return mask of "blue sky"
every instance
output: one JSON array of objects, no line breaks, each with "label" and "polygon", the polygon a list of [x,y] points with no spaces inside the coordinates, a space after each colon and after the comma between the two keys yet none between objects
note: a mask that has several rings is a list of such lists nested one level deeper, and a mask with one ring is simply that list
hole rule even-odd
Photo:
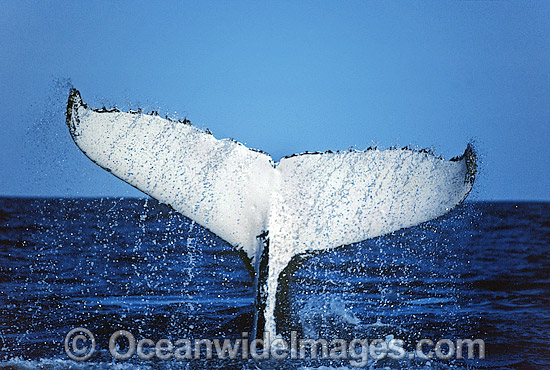
[{"label": "blue sky", "polygon": [[276,159],[295,152],[334,149],[401,146],[430,147],[447,159],[462,153],[469,141],[474,141],[481,157],[480,172],[472,199],[507,200],[550,200],[550,2],[467,1],[453,2],[279,1],[275,2],[229,1],[135,2],[30,2],[0,1],[1,22],[0,27],[0,196],[141,196],[139,192],[105,172],[83,156],[71,140],[64,124],[64,108],[70,84],[80,90],[85,101],[92,106],[115,105],[124,109],[142,107],[189,119],[197,126],[209,128],[217,138],[230,137],[271,154]]}]

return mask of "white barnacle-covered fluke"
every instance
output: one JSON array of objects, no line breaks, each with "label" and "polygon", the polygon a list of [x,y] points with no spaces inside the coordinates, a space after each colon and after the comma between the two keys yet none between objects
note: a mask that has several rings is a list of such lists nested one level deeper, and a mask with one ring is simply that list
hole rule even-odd
[{"label": "white barnacle-covered fluke", "polygon": [[238,250],[255,279],[256,291],[256,313],[255,324],[257,332],[267,330],[273,335],[284,330],[277,318],[277,301],[281,295],[280,276],[294,257],[307,253],[326,250],[350,244],[416,225],[443,215],[461,203],[472,189],[476,171],[476,155],[469,144],[463,155],[448,161],[422,150],[400,149],[307,153],[286,157],[277,162],[265,153],[247,148],[234,140],[216,138],[184,121],[177,121],[150,114],[90,109],[82,100],[79,92],[72,88],[67,107],[67,123],[74,141],[86,156],[104,169],[213,232]]}]

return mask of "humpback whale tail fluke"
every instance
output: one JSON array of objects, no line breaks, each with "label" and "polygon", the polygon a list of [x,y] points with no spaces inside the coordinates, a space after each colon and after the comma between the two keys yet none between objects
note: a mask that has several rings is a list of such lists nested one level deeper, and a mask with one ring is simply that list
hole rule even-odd
[{"label": "humpback whale tail fluke", "polygon": [[82,100],[78,91],[72,88],[67,107],[67,122],[72,138],[84,154],[97,164],[131,185],[195,221],[228,242],[241,256],[254,279],[256,290],[256,332],[268,331],[273,334],[285,333],[284,306],[288,303],[285,291],[291,271],[310,254],[358,242],[418,224],[443,215],[461,203],[472,189],[476,171],[476,155],[472,146],[468,145],[463,155],[448,161],[422,150],[400,149],[306,153],[286,157],[277,162],[264,152],[249,149],[232,139],[217,139],[211,134],[184,122],[163,118],[156,114],[91,109]]}]

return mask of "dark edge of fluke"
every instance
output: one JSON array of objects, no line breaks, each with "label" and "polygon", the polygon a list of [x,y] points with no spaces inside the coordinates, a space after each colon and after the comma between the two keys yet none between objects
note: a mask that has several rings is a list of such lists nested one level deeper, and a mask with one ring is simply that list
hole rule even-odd
[{"label": "dark edge of fluke", "polygon": [[71,88],[68,99],[67,103],[66,118],[66,123],[70,130],[71,135],[74,137],[76,133],[76,128],[73,122],[73,118],[78,122],[78,116],[76,113],[79,107],[87,108],[87,105],[82,101],[80,93],[77,89]]},{"label": "dark edge of fluke", "polygon": [[465,160],[466,167],[467,171],[465,177],[465,183],[469,183],[473,185],[477,171],[477,160],[478,158],[472,143],[468,143],[465,152],[460,156],[451,158],[450,161],[453,162],[458,161]]},{"label": "dark edge of fluke", "polygon": [[[75,127],[72,124],[73,114],[77,111],[80,106],[91,110],[98,113],[105,113],[122,112],[116,107],[110,109],[103,107],[100,109],[90,108],[82,100],[80,92],[75,88],[71,88],[67,104],[66,119],[67,124],[71,129],[71,134],[74,134]],[[473,184],[477,170],[477,156],[472,144],[468,143],[466,150],[461,156],[452,158],[448,161],[459,161],[466,158],[467,173],[464,181]],[[423,153],[444,160],[444,158],[436,154],[433,150],[425,148],[419,149],[406,146],[401,148],[397,147],[391,147],[386,150],[402,150]],[[304,155],[319,155],[346,152],[346,150],[327,150],[323,152],[319,151],[311,152],[307,151],[288,155],[280,159],[287,159]],[[122,113],[137,114],[143,114],[153,116],[160,116],[158,112],[153,110],[149,113],[143,113],[142,108],[135,110],[131,110]],[[166,115],[164,118],[171,122],[176,122],[189,125],[193,125],[188,118],[180,119],[173,119]],[[270,159],[275,168],[281,161],[275,162],[268,153],[260,149],[246,147],[247,149],[267,155]],[[378,150],[378,146],[370,146],[362,151],[351,147],[347,151],[352,152],[358,152],[374,150]],[[223,138],[220,140],[227,140],[245,146],[242,143],[232,138]],[[202,129],[203,132],[213,135],[209,129]],[[78,116],[73,117],[78,121]]]}]

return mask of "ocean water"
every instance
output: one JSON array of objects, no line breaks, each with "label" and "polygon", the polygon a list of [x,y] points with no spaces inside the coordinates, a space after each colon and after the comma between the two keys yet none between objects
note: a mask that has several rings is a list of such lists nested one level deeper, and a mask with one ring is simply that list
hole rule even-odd
[{"label": "ocean water", "polygon": [[[143,369],[211,369],[342,369],[353,368],[348,360],[287,359],[283,360],[235,359],[143,360],[136,356],[126,360],[114,360],[109,351],[109,338],[116,330],[127,330],[137,338],[163,339],[238,338],[252,329],[254,294],[250,277],[241,260],[224,241],[158,202],[148,199],[42,199],[0,198],[0,368],[31,369]],[[419,226],[315,256],[302,266],[291,278],[291,303],[296,327],[304,338],[330,338],[402,339],[408,352],[419,339],[482,339],[486,345],[486,359],[369,359],[364,368],[376,369],[550,369],[550,203],[493,203],[471,202],[462,205],[447,215]],[[65,352],[64,341],[68,332],[75,327],[86,327],[96,337],[96,350],[87,361],[72,361]]]}]

